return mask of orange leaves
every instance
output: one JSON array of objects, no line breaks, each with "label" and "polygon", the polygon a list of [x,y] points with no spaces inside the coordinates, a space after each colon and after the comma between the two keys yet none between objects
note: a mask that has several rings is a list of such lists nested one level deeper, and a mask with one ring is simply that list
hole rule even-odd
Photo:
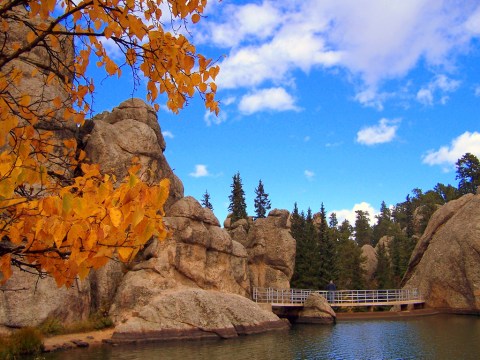
[{"label": "orange leaves", "polygon": [[[0,237],[6,236],[14,243],[22,243],[22,234],[29,234],[27,242],[32,253],[26,253],[29,261],[38,265],[53,276],[59,285],[70,285],[76,276],[86,277],[91,268],[97,268],[105,264],[116,252],[121,261],[130,261],[151,237],[155,236],[160,240],[166,237],[167,233],[162,222],[163,206],[168,196],[169,183],[166,179],[155,185],[149,185],[141,181],[134,171],[139,169],[135,165],[130,173],[117,189],[113,187],[114,178],[99,175],[97,166],[83,164],[82,168],[86,174],[75,179],[75,183],[62,189],[59,194],[42,198],[37,201],[12,207],[9,211],[17,214],[16,220],[4,225],[4,230],[0,231]],[[4,278],[9,275],[9,266],[3,265]],[[4,256],[0,260],[9,263]]]},{"label": "orange leaves", "polygon": [[[60,7],[55,8],[56,0],[27,0],[26,16],[33,20],[31,30],[25,37],[5,46],[8,51],[20,51],[26,58],[36,43],[45,48],[41,53],[60,54],[70,44],[68,37],[76,37],[73,58],[61,61],[51,72],[33,62],[25,78],[20,67],[13,66],[0,68],[0,238],[17,245],[19,254],[8,254],[0,258],[0,269],[4,280],[11,275],[10,265],[16,256],[51,274],[59,285],[70,285],[76,276],[85,277],[92,268],[97,269],[117,254],[121,261],[130,261],[153,235],[162,240],[168,234],[162,221],[164,204],[168,196],[169,184],[166,180],[154,185],[145,184],[138,176],[139,166],[132,167],[127,177],[119,184],[115,178],[101,174],[98,166],[83,163],[85,154],[73,139],[58,140],[46,129],[52,127],[38,125],[52,120],[69,121],[82,125],[90,109],[90,103],[95,89],[93,80],[88,78],[87,70],[91,60],[103,68],[108,76],[121,76],[123,66],[128,65],[146,77],[147,97],[158,111],[158,97],[165,95],[168,108],[177,113],[195,93],[200,94],[208,110],[218,113],[218,102],[214,99],[217,88],[215,81],[219,68],[209,59],[198,53],[194,45],[177,28],[165,29],[160,6],[185,23],[196,24],[201,19],[207,0],[103,0],[72,2],[62,2]],[[59,87],[66,93],[46,101],[37,94],[32,94],[24,84],[31,76],[43,81],[49,94],[49,87]],[[108,52],[110,45],[118,46],[120,57]],[[4,21],[3,16],[0,25],[4,32],[9,31],[9,21]],[[80,164],[83,175],[73,178],[73,172]],[[67,30],[54,22],[64,17],[59,23],[69,23]],[[20,2],[13,8],[23,7],[25,3]]]}]

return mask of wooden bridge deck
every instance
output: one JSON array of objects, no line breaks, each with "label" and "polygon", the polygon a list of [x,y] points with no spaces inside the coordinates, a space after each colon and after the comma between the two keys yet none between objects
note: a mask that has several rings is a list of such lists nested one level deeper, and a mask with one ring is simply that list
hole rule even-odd
[{"label": "wooden bridge deck", "polygon": [[358,306],[371,307],[376,306],[411,305],[423,304],[424,302],[417,289],[400,289],[378,290],[350,290],[328,291],[315,290],[295,289],[254,288],[253,295],[253,300],[259,303],[267,303],[272,305],[272,307],[303,307],[308,296],[313,293],[317,293],[326,298],[331,307],[354,307]]}]

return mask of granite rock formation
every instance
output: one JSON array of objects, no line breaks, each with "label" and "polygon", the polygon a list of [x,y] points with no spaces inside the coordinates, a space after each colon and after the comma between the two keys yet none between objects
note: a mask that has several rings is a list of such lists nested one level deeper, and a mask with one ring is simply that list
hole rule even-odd
[{"label": "granite rock formation", "polygon": [[[69,122],[39,122],[37,129],[52,130],[57,140],[75,137],[80,147],[86,151],[88,161],[100,164],[102,172],[113,173],[120,181],[126,174],[133,156],[137,157],[142,167],[142,180],[155,182],[166,177],[171,180],[170,194],[165,207],[165,222],[171,230],[171,236],[163,242],[152,240],[131,264],[125,265],[113,261],[84,280],[76,282],[72,289],[58,288],[52,279],[40,279],[35,275],[17,271],[0,289],[0,329],[39,325],[50,317],[64,323],[82,320],[95,311],[109,312],[116,324],[115,336],[116,340],[163,338],[183,338],[213,336],[227,337],[287,327],[276,315],[262,309],[249,299],[252,285],[286,287],[293,272],[295,253],[295,242],[288,232],[288,211],[273,210],[267,219],[259,220],[249,228],[248,238],[239,237],[245,242],[241,243],[222,228],[212,212],[204,208],[193,198],[184,196],[183,184],[173,172],[163,154],[166,146],[154,110],[140,99],[129,99],[110,112],[101,113],[80,128]],[[38,74],[38,78],[31,77],[31,69],[27,61],[16,66],[25,72],[24,80],[19,86],[19,92],[28,87],[29,94],[40,94],[46,105],[58,96],[65,102],[69,100],[59,84],[44,85],[45,74]],[[68,64],[73,58],[73,44],[65,41],[64,50],[56,59]],[[8,41],[27,36],[25,30],[18,24],[12,24]],[[56,66],[40,49],[30,55],[40,62],[47,61],[46,66]]]},{"label": "granite rock formation", "polygon": [[377,255],[375,250],[371,245],[367,244],[362,246],[361,251],[362,251],[362,255],[365,259],[365,263],[362,263],[362,268],[364,269],[365,273],[364,277],[368,281],[372,280],[376,271],[378,262]]},{"label": "granite rock formation", "polygon": [[166,205],[166,209],[175,202],[183,197],[184,193],[183,185],[179,178],[174,174],[163,154],[166,146],[154,109],[141,100],[135,98],[124,101],[110,112],[104,112],[96,116],[84,126],[82,142],[88,157],[91,162],[100,164],[103,172],[116,175],[117,179],[122,179],[127,175],[127,171],[131,164],[131,158],[137,157],[144,170],[141,177],[143,181],[157,182],[164,178],[170,178],[170,193]]},{"label": "granite rock formation", "polygon": [[290,288],[289,282],[293,274],[296,248],[296,243],[290,232],[290,224],[289,211],[275,209],[270,211],[267,217],[254,220],[251,217],[249,220],[243,219],[231,224],[229,217],[223,224],[233,239],[239,242],[246,248],[248,255],[248,263],[251,286],[259,287]]},{"label": "granite rock formation", "polygon": [[433,214],[423,235],[417,244],[411,257],[408,269],[402,282],[405,288],[418,288],[426,302],[426,306],[433,308],[446,308],[459,311],[476,312],[480,311],[480,193],[475,194],[468,194],[456,200],[448,202]]},{"label": "granite rock formation", "polygon": [[311,293],[307,298],[304,304],[304,308],[299,311],[297,320],[295,321],[298,323],[305,323],[328,324],[332,324],[336,322],[336,314],[328,303],[327,299],[320,295],[316,293]]}]

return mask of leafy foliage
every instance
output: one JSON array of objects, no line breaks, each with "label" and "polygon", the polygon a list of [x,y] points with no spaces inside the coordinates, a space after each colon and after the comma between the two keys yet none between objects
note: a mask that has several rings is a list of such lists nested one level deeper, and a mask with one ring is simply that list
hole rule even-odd
[{"label": "leafy foliage", "polygon": [[271,204],[269,199],[268,198],[268,194],[266,193],[265,192],[263,184],[261,180],[259,180],[259,185],[255,188],[255,192],[256,196],[254,200],[254,204],[256,216],[258,218],[265,218],[266,216],[267,211],[271,208]]},{"label": "leafy foliage", "polygon": [[[184,24],[199,22],[207,0],[88,0],[76,2],[65,0],[37,0],[9,1],[0,3],[0,36],[3,45],[0,56],[0,266],[3,283],[12,275],[12,265],[24,270],[51,274],[59,285],[70,286],[77,275],[84,279],[92,268],[97,269],[113,257],[129,262],[152,236],[162,239],[168,235],[162,221],[164,204],[168,196],[169,183],[166,179],[154,185],[143,182],[139,166],[134,163],[127,177],[120,183],[113,177],[101,174],[98,165],[85,165],[85,155],[74,136],[76,125],[81,127],[92,106],[95,81],[87,76],[87,70],[92,60],[110,76],[121,76],[123,67],[130,67],[136,89],[146,79],[147,97],[158,111],[158,95],[166,94],[168,108],[176,114],[196,92],[201,95],[208,110],[218,113],[218,104],[215,100],[216,87],[214,80],[220,69],[199,53],[183,34],[164,30],[163,9],[168,9],[172,25],[176,20]],[[123,56],[113,59],[106,50],[107,42],[117,47]],[[39,91],[32,94],[31,79],[41,82]],[[11,35],[25,29],[24,37]]]}]

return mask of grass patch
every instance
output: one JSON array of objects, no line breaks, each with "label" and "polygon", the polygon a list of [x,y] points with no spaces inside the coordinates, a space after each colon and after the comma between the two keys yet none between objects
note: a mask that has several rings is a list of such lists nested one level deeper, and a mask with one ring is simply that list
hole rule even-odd
[{"label": "grass patch", "polygon": [[79,321],[65,325],[61,323],[58,319],[52,318],[48,318],[39,326],[39,330],[46,335],[55,335],[77,333],[99,330],[112,327],[113,326],[113,322],[110,317],[106,316],[100,312],[91,315],[88,319],[83,321]]},{"label": "grass patch", "polygon": [[23,355],[38,354],[42,352],[44,348],[43,341],[43,336],[39,329],[27,327],[14,332],[8,336],[2,337],[0,339],[0,359],[14,359],[18,356]]}]

